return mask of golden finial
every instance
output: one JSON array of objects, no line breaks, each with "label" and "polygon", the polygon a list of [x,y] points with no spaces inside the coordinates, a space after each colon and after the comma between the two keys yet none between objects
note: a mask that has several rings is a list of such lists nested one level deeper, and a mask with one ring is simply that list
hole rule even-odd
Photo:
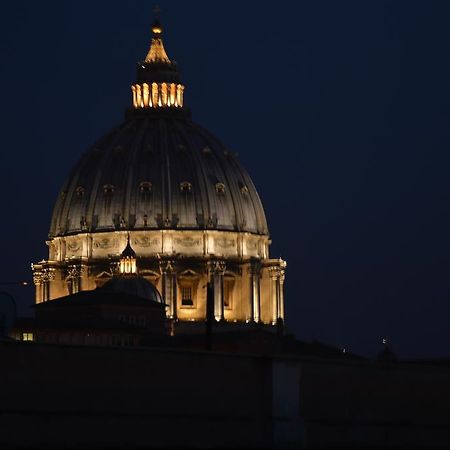
[{"label": "golden finial", "polygon": [[156,17],[154,23],[152,27],[152,31],[153,35],[150,49],[144,62],[163,62],[170,63],[170,60],[166,54],[162,40],[162,36],[163,28],[159,20],[158,21],[158,16],[160,9],[158,5],[155,5],[154,12]]},{"label": "golden finial", "polygon": [[152,27],[152,30],[153,34],[158,35],[162,33],[162,27],[159,21],[159,15],[161,11],[161,10],[158,4],[156,4],[153,9],[153,12],[155,16],[155,21]]}]

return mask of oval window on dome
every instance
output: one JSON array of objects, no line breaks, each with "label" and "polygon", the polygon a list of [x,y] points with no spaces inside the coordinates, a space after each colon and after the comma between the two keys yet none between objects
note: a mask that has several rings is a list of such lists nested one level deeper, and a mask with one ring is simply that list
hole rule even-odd
[{"label": "oval window on dome", "polygon": [[144,181],[140,183],[139,188],[140,192],[144,194],[152,191],[152,183],[149,181]]},{"label": "oval window on dome", "polygon": [[106,195],[111,194],[114,192],[114,186],[111,184],[106,184],[103,186],[103,190]]},{"label": "oval window on dome", "polygon": [[192,184],[190,182],[186,181],[182,181],[180,184],[180,191],[183,192],[188,193],[186,192],[191,192],[192,188]]},{"label": "oval window on dome", "polygon": [[225,192],[225,184],[221,182],[219,182],[215,184],[215,186],[216,192],[220,194],[224,194]]},{"label": "oval window on dome", "polygon": [[85,188],[82,186],[78,186],[76,189],[76,193],[77,197],[83,197],[85,193]]},{"label": "oval window on dome", "polygon": [[249,192],[248,187],[245,185],[240,183],[240,190],[242,194],[248,194]]}]

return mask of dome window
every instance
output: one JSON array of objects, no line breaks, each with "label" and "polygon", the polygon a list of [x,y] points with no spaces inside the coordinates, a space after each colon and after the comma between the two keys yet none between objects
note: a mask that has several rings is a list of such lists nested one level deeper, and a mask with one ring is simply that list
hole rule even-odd
[{"label": "dome window", "polygon": [[114,191],[114,186],[110,184],[106,184],[103,186],[104,194],[109,195],[111,195]]},{"label": "dome window", "polygon": [[180,191],[186,193],[191,192],[192,188],[192,184],[191,183],[187,181],[184,181],[180,183]]},{"label": "dome window", "polygon": [[83,197],[85,193],[85,188],[82,186],[78,186],[76,189],[76,193],[77,197]]},{"label": "dome window", "polygon": [[221,182],[219,182],[215,184],[215,188],[217,193],[221,194],[225,194],[225,184]]},{"label": "dome window", "polygon": [[241,185],[240,188],[242,194],[248,194],[249,192],[248,187],[245,185]]},{"label": "dome window", "polygon": [[140,192],[144,194],[152,191],[152,183],[148,181],[144,181],[140,183],[139,188]]}]

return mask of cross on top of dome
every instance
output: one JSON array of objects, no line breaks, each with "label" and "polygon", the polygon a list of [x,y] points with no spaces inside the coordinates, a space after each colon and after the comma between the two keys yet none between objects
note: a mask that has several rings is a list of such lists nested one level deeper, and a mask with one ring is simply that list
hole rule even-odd
[{"label": "cross on top of dome", "polygon": [[165,50],[162,38],[163,29],[160,21],[156,19],[152,27],[152,32],[153,34],[150,48],[146,57],[145,60],[146,63],[162,62],[171,64],[171,62]]}]

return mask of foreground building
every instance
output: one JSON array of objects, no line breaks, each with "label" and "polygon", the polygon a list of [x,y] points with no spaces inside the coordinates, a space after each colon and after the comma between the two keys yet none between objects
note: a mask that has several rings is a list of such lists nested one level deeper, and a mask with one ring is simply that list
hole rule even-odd
[{"label": "foreground building", "polygon": [[283,291],[286,263],[280,259],[271,259],[269,255],[270,238],[263,206],[251,178],[232,153],[216,138],[203,128],[193,122],[184,103],[184,89],[176,65],[169,59],[163,45],[161,24],[155,21],[150,49],[144,61],[138,63],[136,83],[132,85],[132,104],[123,123],[101,138],[83,155],[61,190],[54,208],[48,240],[49,254],[48,259],[32,265],[36,292],[36,304],[100,287],[118,273],[120,256],[128,241],[136,253],[139,276],[150,282],[161,294],[168,318],[178,322],[204,321],[206,317],[206,286],[209,280],[214,288],[214,317],[216,321],[271,324],[282,323],[284,319],[284,298]]}]

